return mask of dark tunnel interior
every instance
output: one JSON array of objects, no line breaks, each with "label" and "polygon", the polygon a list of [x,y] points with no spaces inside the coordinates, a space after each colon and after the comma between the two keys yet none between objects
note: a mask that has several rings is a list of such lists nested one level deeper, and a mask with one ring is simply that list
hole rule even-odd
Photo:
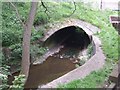
[{"label": "dark tunnel interior", "polygon": [[90,38],[83,29],[76,26],[68,26],[70,27],[66,27],[61,29],[57,31],[53,34],[45,41],[44,46],[50,48],[52,48],[58,45],[64,45],[64,47],[79,48],[83,49],[86,48],[87,48],[87,46],[91,43],[91,39]]},{"label": "dark tunnel interior", "polygon": [[[76,64],[80,65],[78,57],[82,50],[83,49],[87,48],[87,46],[91,43],[91,39],[89,37],[85,32],[84,30],[76,26],[71,26],[63,28],[59,30],[58,30],[53,34],[44,42],[44,46],[48,47],[49,48],[48,52],[44,54],[44,55],[46,59],[44,62],[38,65],[31,66],[30,68],[31,68],[29,72],[30,74],[28,78],[27,82],[25,86],[26,88],[29,87],[33,88],[38,86],[39,85],[43,85],[49,82],[54,80],[63,75],[76,68]],[[76,60],[78,60],[77,64],[76,61]],[[37,78],[32,78],[35,77]],[[62,45],[62,49],[61,47]]]}]

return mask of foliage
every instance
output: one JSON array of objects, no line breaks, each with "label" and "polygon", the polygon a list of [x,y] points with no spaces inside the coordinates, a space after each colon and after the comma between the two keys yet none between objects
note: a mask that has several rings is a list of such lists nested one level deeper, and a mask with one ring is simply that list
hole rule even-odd
[{"label": "foliage", "polygon": [[9,46],[20,42],[22,37],[21,34],[22,34],[21,29],[22,29],[20,23],[17,18],[16,15],[16,14],[12,9],[12,8],[9,3],[4,2],[2,8],[2,44],[5,48],[5,46]]},{"label": "foliage", "polygon": [[31,45],[31,51],[30,49],[31,54],[30,52],[31,56],[31,63],[35,61],[37,57],[39,57],[43,55],[43,53],[44,55],[47,50],[47,48],[43,47],[42,47],[37,44],[38,45]]},{"label": "foliage", "polygon": [[[18,65],[17,66],[19,65],[20,67],[20,63],[22,58],[22,45],[20,44],[14,44],[16,45],[11,45],[10,48],[12,53],[11,54],[11,58],[10,56],[9,63],[11,61],[10,65],[16,65],[14,66]],[[46,52],[46,48],[42,47],[40,46],[42,45],[36,44],[35,45],[31,45],[30,50],[30,52],[31,60],[34,61],[37,59],[35,58],[42,55]]]},{"label": "foliage", "polygon": [[67,84],[61,85],[60,84],[58,88],[96,88],[101,85],[102,85],[102,84],[106,79],[107,81],[108,75],[109,72],[110,74],[112,67],[113,69],[113,66],[109,66],[109,68],[107,64],[104,68],[105,69],[100,69],[99,71],[95,71],[90,74],[83,79],[77,80],[75,80]]},{"label": "foliage", "polygon": [[34,21],[34,25],[37,25],[44,24],[48,23],[48,16],[44,13],[42,13],[38,12]]},{"label": "foliage", "polygon": [[87,55],[85,56],[80,56],[79,58],[80,60],[79,63],[81,67],[84,63],[85,64],[86,61],[89,60]]},{"label": "foliage", "polygon": [[6,76],[10,75],[10,73],[8,69],[11,68],[7,65],[6,64],[4,60],[5,59],[3,54],[4,53],[0,52],[0,82],[2,82],[2,85],[0,85],[0,90],[3,89],[3,90],[8,88],[9,85],[7,85],[8,77]]},{"label": "foliage", "polygon": [[3,61],[4,57],[5,58],[1,50],[0,51],[1,51],[0,54],[0,65],[1,67],[4,62]]},{"label": "foliage", "polygon": [[8,88],[10,86],[7,84],[8,78],[7,76],[10,74],[8,70],[9,68],[10,67],[6,65],[2,65],[4,66],[0,67],[0,81],[2,81],[2,85],[0,85],[0,90],[3,89],[4,90]]},{"label": "foliage", "polygon": [[47,50],[47,48],[39,46],[40,45],[32,45],[31,48],[30,52],[32,61],[35,61],[37,57],[39,57],[43,55],[43,53],[44,55]]},{"label": "foliage", "polygon": [[36,28],[32,29],[31,42],[32,42],[36,41],[40,39],[44,36],[44,32],[45,28],[41,26],[40,29],[36,30],[34,29]]},{"label": "foliage", "polygon": [[[117,32],[114,31],[114,29],[112,29],[112,27],[108,29],[108,32],[106,32],[104,31],[99,34],[99,37],[102,39],[103,47],[102,47],[108,59],[112,61],[114,60],[116,63],[118,60],[118,37]],[[112,34],[112,38],[111,36]],[[107,29],[107,28],[106,27],[106,29]],[[104,28],[104,30],[105,30],[105,29]],[[104,33],[104,34],[103,35],[103,33]],[[105,43],[106,42],[108,43]]]},{"label": "foliage", "polygon": [[[101,83],[103,83],[108,76],[111,71],[112,71],[113,65],[114,64],[117,62],[118,62],[118,34],[114,28],[112,26],[109,21],[109,15],[114,14],[114,12],[106,10],[104,11],[103,9],[103,11],[95,9],[89,8],[85,5],[80,2],[78,3],[77,4],[77,9],[75,13],[70,17],[75,18],[77,18],[88,22],[100,28],[101,30],[102,31],[98,34],[96,35],[101,39],[102,43],[102,48],[107,59],[105,60],[107,61],[104,67],[102,68],[104,69],[99,70],[96,72],[94,72],[89,75],[83,79],[81,80],[76,80],[72,82],[62,86],[64,88],[91,88],[89,87],[94,88],[97,86]],[[92,83],[88,83],[90,82],[92,81]]]},{"label": "foliage", "polygon": [[19,90],[23,90],[24,89],[23,85],[24,86],[25,79],[25,75],[18,75],[20,76],[15,76],[15,80],[13,81],[13,85],[12,85],[8,88],[11,88],[8,90],[17,90],[15,89]]},{"label": "foliage", "polygon": [[88,44],[87,51],[88,59],[92,56],[94,51],[93,50],[93,45],[91,43],[89,46]]},{"label": "foliage", "polygon": [[[74,6],[72,2],[63,2],[65,3],[59,2],[60,3],[56,2],[52,1],[54,2],[44,2],[45,6],[47,7],[45,8],[43,7],[42,7],[41,3],[37,12],[37,14],[35,19],[35,23],[39,22],[39,20],[40,20],[44,21],[42,23],[44,24],[44,22],[46,23],[50,22],[50,23],[55,21],[62,20],[64,18],[69,17],[74,9]],[[46,8],[47,8],[47,12],[46,9]]]},{"label": "foliage", "polygon": [[[100,28],[102,30],[101,31],[98,35],[102,42],[102,49],[104,50],[104,54],[105,54],[107,58],[106,62],[107,61],[103,69],[100,70],[92,73],[85,78],[81,80],[74,81],[66,85],[62,86],[62,88],[78,88],[91,87],[93,88],[100,83],[104,82],[104,81],[108,76],[110,72],[112,69],[114,63],[117,62],[118,62],[118,34],[109,22],[109,15],[114,14],[114,12],[112,11],[103,11],[91,8],[86,5],[82,4],[84,3],[78,2],[76,4],[76,9],[75,13],[71,16],[70,16],[74,9],[74,6],[72,2],[49,2],[45,2],[45,4],[47,7],[49,12],[48,13],[47,11],[48,15],[44,12],[45,10],[46,9],[40,6],[39,7],[35,18],[34,25],[41,25],[40,28],[42,29],[36,30],[33,27],[32,33],[31,42],[35,41],[44,36],[44,31],[45,29],[43,25],[42,27],[43,24],[47,24],[48,22],[52,23],[55,21],[60,21],[65,19],[69,17],[70,18],[80,19],[90,23]],[[23,29],[20,23],[20,22],[16,16],[16,14],[12,6],[7,2],[3,2],[2,9],[2,46],[5,47],[10,48],[11,50],[11,57],[8,61],[7,63],[11,63],[18,65],[18,61],[19,63],[21,60],[22,50],[21,46],[22,40],[22,35]],[[17,7],[20,14],[20,16],[23,22],[25,22],[26,21],[30,5],[30,3],[20,2],[14,2],[14,3]],[[4,63],[1,68],[3,69],[1,73],[0,71],[0,79],[1,79],[6,82],[3,83],[4,88],[5,87],[7,87],[6,81],[7,82],[8,69],[9,68],[7,64],[6,66],[6,61],[3,54],[0,54],[0,55],[2,58],[0,61],[0,63]],[[41,55],[45,53],[47,48],[41,47],[41,45],[31,45],[31,57],[35,58],[37,54],[38,55]],[[10,88],[18,87],[19,84],[21,89],[22,85],[23,78],[21,75],[19,78],[18,76],[14,82],[13,81],[14,85]],[[90,47],[89,53],[91,52],[91,48]],[[88,83],[91,82],[92,80],[92,83]],[[18,82],[20,81],[21,83]]]},{"label": "foliage", "polygon": [[[3,46],[9,46],[14,44],[20,42],[20,37],[19,37],[19,34],[16,33],[16,32],[14,32],[14,30],[12,32],[8,28],[7,30],[3,30],[3,32],[2,32],[2,39],[3,41],[2,41],[2,44]],[[16,33],[16,34],[15,34]]]},{"label": "foliage", "polygon": [[8,79],[8,75],[10,75],[10,73],[8,69],[10,68],[10,67],[4,64],[4,66],[3,64],[0,68],[0,81],[2,81],[2,85],[0,85],[0,90],[2,89],[5,90],[10,86],[7,84]]},{"label": "foliage", "polygon": [[81,34],[84,33],[84,32],[82,28],[76,27],[76,32],[81,33]]},{"label": "foliage", "polygon": [[11,51],[12,53],[11,52],[11,56],[10,60],[20,60],[22,56],[22,45],[20,44],[14,44],[10,46]]},{"label": "foliage", "polygon": [[[10,62],[11,65],[16,65],[20,64],[20,62],[22,58],[22,37],[23,29],[21,24],[17,17],[16,13],[14,9],[9,2],[3,2],[2,5],[3,3],[2,8],[2,46],[10,49],[11,50],[11,54],[9,59],[8,57],[6,61],[6,59],[2,60],[5,61],[6,64]],[[28,15],[27,15],[29,11],[30,3],[20,2],[13,2],[17,8],[19,12],[19,14],[23,22],[25,22],[27,18]],[[32,33],[32,35],[31,42],[35,41],[41,38],[42,38],[43,34],[43,32],[44,28],[41,28],[41,29],[37,31],[33,28]]]}]

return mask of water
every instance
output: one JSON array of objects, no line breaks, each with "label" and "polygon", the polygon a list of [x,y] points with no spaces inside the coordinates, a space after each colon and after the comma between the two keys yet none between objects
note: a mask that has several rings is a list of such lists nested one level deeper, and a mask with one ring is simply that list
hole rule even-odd
[{"label": "water", "polygon": [[42,85],[47,83],[55,79],[56,79],[61,76],[76,68],[74,63],[71,63],[73,62],[68,59],[70,58],[62,58],[51,56],[47,58],[47,59],[43,64],[31,66],[30,69],[29,76],[27,82],[25,86],[25,88],[35,88],[39,86],[37,85]]},{"label": "water", "polygon": [[[77,47],[65,46],[58,46],[58,48],[57,47],[53,49],[56,49],[60,48],[57,52],[53,54],[52,50],[53,51],[55,51],[51,49],[52,54],[46,55],[48,56],[44,62],[40,64],[32,65],[30,66],[29,75],[27,81],[25,85],[25,88],[29,88],[27,89],[33,88],[37,88],[38,86],[46,84],[60,77],[76,68],[76,61],[78,56],[81,51],[81,48],[79,47],[75,48]],[[12,81],[13,79],[13,75],[11,80],[10,78],[8,79]]]},{"label": "water", "polygon": [[49,46],[49,49],[47,53],[42,56],[39,60],[40,64],[36,64],[38,63],[36,62],[35,61],[36,65],[32,65],[30,66],[29,75],[27,80],[25,84],[25,88],[29,88],[27,89],[33,88],[37,88],[38,86],[46,84],[60,77],[76,68],[76,64],[78,64],[80,62],[77,57],[79,56],[83,49],[87,48],[87,47],[90,43],[91,42],[90,39],[87,34],[86,34],[82,32],[82,33],[75,31],[76,27],[69,27],[71,28],[67,28],[67,30],[60,30],[51,36],[46,42],[46,46]]},{"label": "water", "polygon": [[55,79],[56,79],[61,76],[76,68],[74,61],[76,60],[77,53],[81,50],[77,49],[79,48],[75,49],[77,48],[65,47],[63,48],[59,51],[59,52],[52,55],[47,58],[42,64],[34,65],[30,66],[29,76],[27,81],[25,85],[25,88],[37,88],[39,84],[40,85],[47,84],[49,82]]}]

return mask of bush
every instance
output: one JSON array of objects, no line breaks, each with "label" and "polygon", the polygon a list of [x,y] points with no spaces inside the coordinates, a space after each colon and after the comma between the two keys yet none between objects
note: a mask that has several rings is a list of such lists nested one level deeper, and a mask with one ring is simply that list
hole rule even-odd
[{"label": "bush", "polygon": [[87,53],[88,57],[88,60],[93,54],[93,45],[91,43],[88,47]]},{"label": "bush", "polygon": [[31,42],[36,41],[44,36],[44,27],[41,26],[40,30],[37,30],[33,29],[32,32],[31,38]]},{"label": "bush", "polygon": [[34,23],[35,27],[37,25],[44,24],[48,23],[48,16],[44,13],[38,12],[35,18]]},{"label": "bush", "polygon": [[20,60],[22,56],[22,45],[20,44],[15,44],[10,46],[11,52],[11,59],[14,60]]},{"label": "bush", "polygon": [[22,58],[22,46],[19,42],[19,44],[14,44],[10,46],[11,52],[10,59],[9,57],[8,64],[12,66],[13,65],[14,66],[18,66],[19,69],[20,67],[20,66]]},{"label": "bush", "polygon": [[22,28],[20,23],[17,17],[16,18],[16,14],[13,10],[13,7],[9,4],[11,3],[3,2],[2,5],[2,46],[5,46],[3,47],[7,46],[7,47],[14,44],[19,43],[20,43],[22,36]]},{"label": "bush", "polygon": [[17,90],[15,89],[19,90],[23,90],[24,88],[25,76],[26,75],[18,75],[20,76],[15,76],[15,79],[12,83],[14,84],[10,86],[10,90]]},{"label": "bush", "polygon": [[31,56],[31,62],[34,62],[36,59],[37,58],[43,55],[43,53],[44,55],[47,50],[47,48],[41,47],[38,45],[31,45],[31,51],[30,49],[31,54],[30,52]]},{"label": "bush", "polygon": [[3,30],[2,33],[2,46],[6,47],[7,45],[7,47],[14,44],[21,42],[21,34],[18,32],[14,32],[14,30],[12,31],[8,29],[9,30]]},{"label": "bush", "polygon": [[[14,65],[18,65],[19,62],[19,65],[22,59],[22,48],[21,44],[17,44],[10,46],[12,53],[11,51],[11,55],[10,60],[7,61],[12,62],[10,64]],[[30,50],[30,52],[31,60],[34,61],[36,60],[36,58],[42,55],[46,52],[46,48],[42,47],[38,44],[34,44],[36,45],[31,45]]]},{"label": "bush", "polygon": [[10,67],[4,64],[5,65],[0,66],[0,83],[2,80],[2,85],[0,85],[0,90],[8,90],[6,89],[10,86],[7,84],[8,79],[8,75],[10,75],[10,73],[8,69],[10,68]]}]

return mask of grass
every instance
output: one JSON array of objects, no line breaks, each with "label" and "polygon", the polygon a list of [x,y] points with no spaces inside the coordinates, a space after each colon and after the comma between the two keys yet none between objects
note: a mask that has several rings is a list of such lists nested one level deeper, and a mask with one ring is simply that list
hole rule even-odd
[{"label": "grass", "polygon": [[97,86],[102,84],[108,77],[114,66],[114,64],[118,62],[118,35],[117,31],[113,28],[109,21],[109,15],[116,14],[118,13],[108,10],[103,10],[103,11],[96,9],[91,8],[86,5],[82,4],[84,3],[78,2],[76,4],[76,10],[74,14],[72,16],[71,14],[74,9],[74,7],[73,3],[69,2],[70,3],[59,3],[55,2],[53,3],[46,3],[46,4],[49,8],[50,13],[47,14],[50,16],[51,16],[48,21],[48,22],[52,23],[56,21],[62,22],[64,20],[70,18],[80,19],[84,21],[88,22],[96,26],[101,29],[101,33],[96,34],[100,39],[102,43],[102,48],[106,57],[106,62],[103,68],[95,72],[93,72],[89,75],[83,79],[79,80],[76,80],[71,82],[67,84],[58,86],[58,88],[93,88],[97,87]]},{"label": "grass", "polygon": [[70,83],[63,85],[59,85],[58,88],[95,88],[100,87],[103,83],[105,81],[108,79],[108,73],[110,73],[113,67],[113,66],[110,65],[110,62],[108,63],[104,66],[104,69],[100,69],[99,71],[95,71],[90,74],[83,79],[75,80],[70,82]]},{"label": "grass", "polygon": [[[108,77],[111,71],[114,66],[114,64],[118,62],[118,34],[109,22],[109,15],[116,14],[116,12],[110,11],[109,10],[103,11],[91,8],[86,5],[85,5],[80,2],[76,3],[76,9],[75,13],[71,16],[70,16],[74,9],[74,7],[73,3],[69,2],[70,3],[60,2],[62,3],[54,2],[45,2],[45,4],[48,8],[49,12],[47,12],[50,17],[49,19],[46,14],[46,13],[43,12],[44,8],[39,6],[36,16],[34,24],[45,24],[49,22],[52,23],[56,21],[60,21],[59,22],[64,20],[67,18],[71,18],[80,19],[90,23],[100,28],[102,32],[96,35],[101,39],[102,43],[102,48],[106,57],[106,62],[103,68],[95,72],[93,72],[89,75],[83,79],[79,80],[76,80],[64,85],[61,85],[58,87],[63,88],[94,88],[103,83]],[[5,26],[5,28],[3,28],[4,33],[3,35],[3,41],[5,41],[5,43],[3,45],[9,46],[17,43],[21,43],[22,34],[22,30],[21,26],[18,21],[15,13],[11,6],[9,9],[9,3],[5,4],[3,4],[3,10],[6,10],[2,12],[3,14],[3,26]],[[17,6],[18,10],[24,22],[25,20],[29,10],[29,7],[30,3],[26,4],[19,3]],[[38,34],[34,33],[34,31],[33,31],[31,40],[35,40],[39,38],[40,38],[40,33],[42,34],[42,32],[41,32]],[[11,32],[9,36],[7,33],[8,36],[8,37],[5,35],[7,32]],[[14,40],[15,37],[19,38],[20,39]],[[9,41],[12,40],[12,42],[15,41],[14,44]],[[16,36],[13,36],[13,33],[15,33]],[[10,40],[9,40],[7,39],[9,38]],[[16,41],[20,41],[18,42],[16,42]],[[40,21],[42,22],[39,22]]]},{"label": "grass", "polygon": [[98,87],[98,86],[103,84],[103,83],[108,77],[112,70],[114,66],[118,61],[118,35],[117,31],[113,28],[109,21],[109,15],[115,14],[117,13],[112,11],[106,10],[104,11],[92,9],[82,4],[77,4],[77,9],[75,13],[71,16],[71,18],[75,18],[83,20],[92,24],[100,28],[101,29],[101,33],[97,34],[97,35],[100,39],[102,42],[102,48],[106,57],[106,62],[103,68],[95,72],[93,72],[89,75],[83,79],[79,80],[76,80],[71,82],[67,84],[58,86],[58,88],[94,88]]}]

